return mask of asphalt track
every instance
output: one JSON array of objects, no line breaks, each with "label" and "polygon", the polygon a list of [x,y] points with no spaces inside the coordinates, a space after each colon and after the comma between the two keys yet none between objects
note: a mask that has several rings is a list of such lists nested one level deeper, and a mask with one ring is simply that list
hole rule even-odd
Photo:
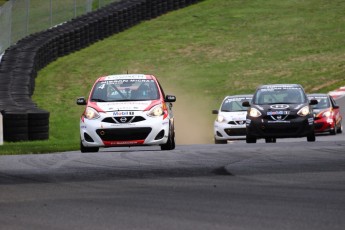
[{"label": "asphalt track", "polygon": [[[319,135],[314,143],[307,142],[306,138],[286,139],[278,139],[276,143],[267,144],[260,141],[256,144],[247,144],[243,141],[230,142],[226,145],[178,145],[174,151],[162,151],[157,147],[118,148],[104,149],[98,153],[83,154],[78,151],[52,154],[0,156],[0,229],[194,229],[319,229],[345,229],[345,133],[334,136]],[[343,98],[337,102],[345,109]]]}]

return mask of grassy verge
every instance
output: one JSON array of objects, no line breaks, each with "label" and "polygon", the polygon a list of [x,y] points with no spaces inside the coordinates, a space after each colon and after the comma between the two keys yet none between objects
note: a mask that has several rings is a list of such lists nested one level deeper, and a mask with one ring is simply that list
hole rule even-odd
[{"label": "grassy verge", "polygon": [[177,123],[177,135],[178,141],[180,132],[182,137],[177,143],[184,144],[182,132],[190,137],[200,135],[199,143],[212,143],[212,122],[211,109],[216,109],[225,95],[245,93],[252,93],[257,85],[268,83],[298,83],[303,85],[307,92],[324,92],[345,85],[345,48],[344,44],[345,30],[345,2],[341,0],[327,1],[322,0],[288,1],[267,0],[251,1],[206,0],[198,4],[163,16],[154,20],[142,23],[122,33],[113,36],[87,48],[57,60],[41,71],[36,81],[35,101],[42,108],[51,111],[50,128],[50,140],[45,142],[19,143],[6,143],[0,149],[0,153],[11,154],[75,150],[79,148],[79,118],[83,108],[76,105],[75,101],[78,96],[86,96],[94,80],[100,75],[120,73],[150,73],[156,75],[168,92],[177,95],[175,118],[186,121],[190,127],[183,127]]}]

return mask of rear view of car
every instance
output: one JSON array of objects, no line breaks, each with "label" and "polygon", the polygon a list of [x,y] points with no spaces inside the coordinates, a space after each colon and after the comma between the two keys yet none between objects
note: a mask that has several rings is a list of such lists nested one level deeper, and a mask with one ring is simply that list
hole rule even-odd
[{"label": "rear view of car", "polygon": [[175,142],[174,119],[172,111],[172,102],[176,101],[175,96],[169,95],[165,95],[157,79],[153,75],[135,74],[126,74],[122,75],[112,75],[98,78],[94,84],[87,100],[82,97],[77,100],[77,105],[86,105],[85,110],[80,119],[80,135],[81,139],[80,146],[81,152],[97,152],[100,147],[133,146],[148,145],[160,145],[162,150],[170,150],[175,148]]},{"label": "rear view of car", "polygon": [[311,105],[316,104],[316,100],[309,101],[301,85],[295,84],[275,84],[271,85],[265,85],[258,87],[253,97],[252,102],[243,102],[243,106],[249,107],[246,123],[246,143],[256,143],[256,140],[263,137],[267,143],[272,142],[276,142],[276,138],[307,137],[307,141],[315,142],[314,121]]},{"label": "rear view of car", "polygon": [[243,101],[252,101],[252,95],[234,95],[225,97],[221,104],[220,109],[211,111],[213,114],[217,114],[217,118],[214,122],[214,140],[215,144],[226,144],[228,140],[241,139],[246,139],[246,126],[245,124],[247,112],[247,108],[243,107],[242,104]]},{"label": "rear view of car", "polygon": [[308,96],[309,100],[314,99],[318,101],[318,104],[314,105],[313,104],[314,117],[315,129],[315,133],[329,133],[333,135],[335,135],[342,132],[342,115],[341,117],[339,106],[337,105],[335,100],[328,94],[309,94]]}]

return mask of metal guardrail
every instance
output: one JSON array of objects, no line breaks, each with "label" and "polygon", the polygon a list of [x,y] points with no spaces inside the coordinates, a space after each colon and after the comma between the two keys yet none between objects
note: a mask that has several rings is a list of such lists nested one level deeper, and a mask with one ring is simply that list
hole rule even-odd
[{"label": "metal guardrail", "polygon": [[110,3],[121,0],[39,0],[41,1],[33,0],[10,0],[0,7],[0,55],[9,47],[14,44],[19,40],[29,35],[49,28],[71,19],[102,7]]}]

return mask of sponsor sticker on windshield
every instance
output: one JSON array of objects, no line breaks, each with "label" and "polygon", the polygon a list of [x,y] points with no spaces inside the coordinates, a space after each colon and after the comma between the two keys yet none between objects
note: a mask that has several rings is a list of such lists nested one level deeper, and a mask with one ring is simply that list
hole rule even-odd
[{"label": "sponsor sticker on windshield", "polygon": [[112,80],[127,79],[146,79],[146,76],[141,74],[135,74],[129,75],[126,74],[122,75],[113,75],[107,76],[106,75],[105,80]]},{"label": "sponsor sticker on windshield", "polygon": [[252,98],[244,97],[239,97],[237,98],[231,98],[225,99],[227,100],[223,103],[229,103],[234,101],[238,102],[237,101],[243,102],[241,101],[248,101],[252,100]]}]

